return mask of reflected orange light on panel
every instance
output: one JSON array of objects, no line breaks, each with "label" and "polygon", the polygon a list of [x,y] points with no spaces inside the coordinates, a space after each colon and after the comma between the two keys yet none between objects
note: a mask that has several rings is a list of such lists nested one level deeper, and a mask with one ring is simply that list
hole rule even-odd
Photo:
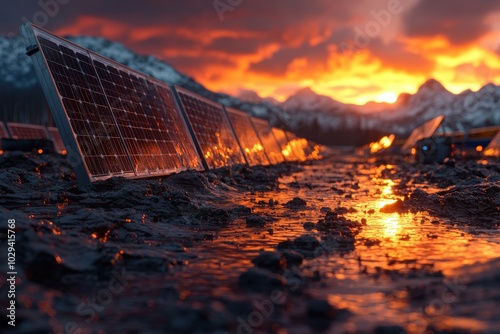
[{"label": "reflected orange light on panel", "polygon": [[370,149],[370,153],[373,154],[385,149],[389,148],[392,144],[395,138],[395,137],[394,133],[389,136],[385,136],[378,141],[379,142],[374,142],[369,144]]}]

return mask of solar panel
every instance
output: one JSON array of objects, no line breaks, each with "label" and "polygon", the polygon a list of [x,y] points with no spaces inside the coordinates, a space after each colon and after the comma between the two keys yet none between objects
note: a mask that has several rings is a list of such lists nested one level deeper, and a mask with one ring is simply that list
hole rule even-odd
[{"label": "solar panel", "polygon": [[179,99],[179,104],[184,111],[185,115],[189,122],[193,135],[197,142],[199,151],[205,160],[206,166],[209,169],[227,166],[237,164],[246,164],[245,158],[242,152],[237,139],[232,129],[225,111],[222,105],[200,96],[186,89],[176,86],[175,89]]},{"label": "solar panel", "polygon": [[292,150],[299,161],[304,161],[308,160],[308,158],[305,150],[308,146],[308,141],[302,138],[299,138],[294,134],[288,131],[286,131],[286,135]]},{"label": "solar panel", "polygon": [[250,166],[261,165],[269,165],[269,160],[265,152],[264,147],[253,126],[249,115],[242,111],[226,107],[226,111],[234,131],[244,153],[247,161]]},{"label": "solar panel", "polygon": [[484,151],[484,154],[487,156],[500,157],[500,131],[498,131],[496,135],[493,138]]},{"label": "solar panel", "polygon": [[66,154],[67,152],[64,145],[62,138],[57,128],[55,127],[47,127],[47,129],[49,133],[54,144],[55,149],[57,153],[62,154]]},{"label": "solar panel", "polygon": [[282,154],[284,157],[286,161],[297,161],[298,159],[289,143],[288,139],[284,130],[277,128],[272,128],[272,131],[275,138],[277,142],[281,149]]},{"label": "solar panel", "polygon": [[0,138],[10,138],[10,136],[3,122],[0,122]]},{"label": "solar panel", "polygon": [[271,164],[276,164],[284,162],[285,160],[281,152],[280,146],[279,146],[272,132],[270,124],[265,120],[257,118],[252,117],[251,120],[258,135],[263,145],[269,160]]},{"label": "solar panel", "polygon": [[421,126],[415,129],[405,143],[400,149],[404,152],[408,152],[416,145],[419,140],[426,138],[432,137],[443,121],[445,117],[443,114],[425,123]]},{"label": "solar panel", "polygon": [[50,135],[45,127],[41,125],[28,124],[14,123],[7,123],[7,126],[11,134],[13,139],[51,139]]},{"label": "solar panel", "polygon": [[38,76],[64,143],[78,178],[83,184],[116,176],[131,178],[166,175],[175,172],[188,169],[202,169],[201,163],[180,112],[176,106],[172,92],[167,84],[151,78],[52,34],[31,24],[26,24],[21,29],[28,46],[28,54],[32,56]]}]

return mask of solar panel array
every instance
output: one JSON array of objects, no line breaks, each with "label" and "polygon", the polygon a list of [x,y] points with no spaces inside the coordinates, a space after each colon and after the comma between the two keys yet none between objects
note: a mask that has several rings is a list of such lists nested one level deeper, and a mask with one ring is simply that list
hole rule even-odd
[{"label": "solar panel array", "polygon": [[10,138],[10,136],[3,122],[0,122],[0,138]]},{"label": "solar panel array", "polygon": [[15,123],[10,122],[6,124],[13,139],[51,139],[50,135],[48,131],[44,126],[40,125],[27,124]]},{"label": "solar panel array", "polygon": [[[305,160],[304,146],[307,141],[288,134],[280,129],[273,130],[267,121],[250,117],[244,112],[228,108],[180,87],[171,87],[162,82],[142,74],[28,23],[21,28],[29,54],[33,60],[36,72],[54,117],[57,128],[28,127],[32,129],[39,128],[36,135],[26,130],[22,137],[31,136],[52,139],[58,153],[67,153],[79,181],[83,184],[116,176],[134,178],[168,174],[187,169],[209,169],[237,164],[261,165],[276,164],[285,161],[285,155],[289,161]],[[21,129],[14,128],[10,132],[19,137]]]},{"label": "solar panel array", "polygon": [[187,118],[188,119],[202,155],[209,169],[214,168],[246,163],[245,158],[243,154],[225,111],[222,105],[200,96],[184,88],[175,87],[179,99],[180,105],[183,109]]},{"label": "solar panel array", "polygon": [[261,165],[269,165],[269,160],[266,154],[265,149],[252,124],[250,117],[244,112],[231,108],[225,108],[236,136],[239,142],[247,161],[250,166]]},{"label": "solar panel array", "polygon": [[251,120],[254,127],[266,151],[266,153],[271,164],[277,164],[286,161],[277,142],[273,134],[272,129],[269,123],[265,120],[252,117]]},{"label": "solar panel array", "polygon": [[446,116],[442,115],[428,121],[421,126],[413,130],[413,131],[405,143],[401,148],[402,152],[407,152],[412,149],[416,145],[419,140],[426,138],[432,137],[443,121]]},{"label": "solar panel array", "polygon": [[81,162],[76,164],[75,169],[77,175],[90,181],[108,178],[112,176],[137,177],[168,174],[189,168],[201,169],[201,161],[197,155],[186,126],[177,107],[170,87],[164,83],[145,76],[126,67],[89,51],[32,25],[24,25],[22,32],[31,48],[38,47],[41,52],[35,52],[32,57],[43,88],[54,115],[54,119],[61,133],[67,150],[80,154]]}]

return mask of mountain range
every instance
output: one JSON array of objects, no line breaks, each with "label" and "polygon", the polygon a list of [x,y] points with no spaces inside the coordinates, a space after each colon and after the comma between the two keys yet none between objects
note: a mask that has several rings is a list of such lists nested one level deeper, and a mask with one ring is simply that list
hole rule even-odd
[{"label": "mountain range", "polygon": [[[500,87],[490,83],[476,92],[468,90],[457,95],[450,92],[438,81],[431,79],[424,83],[415,94],[401,94],[394,104],[371,102],[363,106],[345,104],[314,92],[313,88],[304,88],[288,98],[285,102],[281,103],[272,98],[261,98],[254,91],[244,90],[236,97],[210,91],[192,78],[181,73],[165,62],[153,56],[139,55],[120,44],[102,38],[79,36],[67,38],[75,43],[112,59],[143,73],[172,85],[178,85],[224,105],[243,110],[251,115],[269,120],[274,125],[286,128],[302,136],[324,144],[360,145],[386,134],[393,133],[401,137],[407,135],[412,129],[428,120],[441,114],[446,115],[445,126],[450,130],[462,130],[485,126],[500,125]],[[0,116],[0,120],[46,124],[50,124],[52,120],[31,61],[26,55],[24,41],[19,37],[0,37]]]}]

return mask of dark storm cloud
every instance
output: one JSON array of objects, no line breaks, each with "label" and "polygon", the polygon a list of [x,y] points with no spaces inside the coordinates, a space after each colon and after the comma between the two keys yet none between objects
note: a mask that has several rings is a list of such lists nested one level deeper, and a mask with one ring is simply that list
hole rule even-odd
[{"label": "dark storm cloud", "polygon": [[440,34],[445,35],[453,45],[461,45],[473,42],[489,31],[489,29],[483,20],[492,12],[500,10],[500,1],[496,0],[462,1],[452,0],[421,0],[417,5],[410,10],[403,21],[405,22],[406,34],[410,37],[431,37]]},{"label": "dark storm cloud", "polygon": [[421,54],[407,51],[404,44],[396,41],[385,44],[379,39],[375,39],[370,42],[369,48],[372,55],[380,60],[386,68],[390,68],[412,74],[427,74],[431,73],[435,66],[434,62],[428,59]]},{"label": "dark storm cloud", "polygon": [[303,43],[299,46],[295,47],[283,47],[271,56],[259,62],[251,64],[250,69],[255,72],[267,73],[275,75],[284,75],[289,65],[294,59],[301,58],[307,59],[309,63],[314,63],[321,66],[326,66],[328,60],[330,55],[330,47],[337,46],[351,37],[352,31],[349,29],[338,29],[332,33],[332,35],[324,41],[316,45],[310,45],[307,43]]},{"label": "dark storm cloud", "polygon": [[206,47],[206,49],[210,50],[223,52],[229,54],[251,54],[255,53],[262,44],[261,38],[238,38],[226,37],[222,37],[214,40],[211,44]]}]

